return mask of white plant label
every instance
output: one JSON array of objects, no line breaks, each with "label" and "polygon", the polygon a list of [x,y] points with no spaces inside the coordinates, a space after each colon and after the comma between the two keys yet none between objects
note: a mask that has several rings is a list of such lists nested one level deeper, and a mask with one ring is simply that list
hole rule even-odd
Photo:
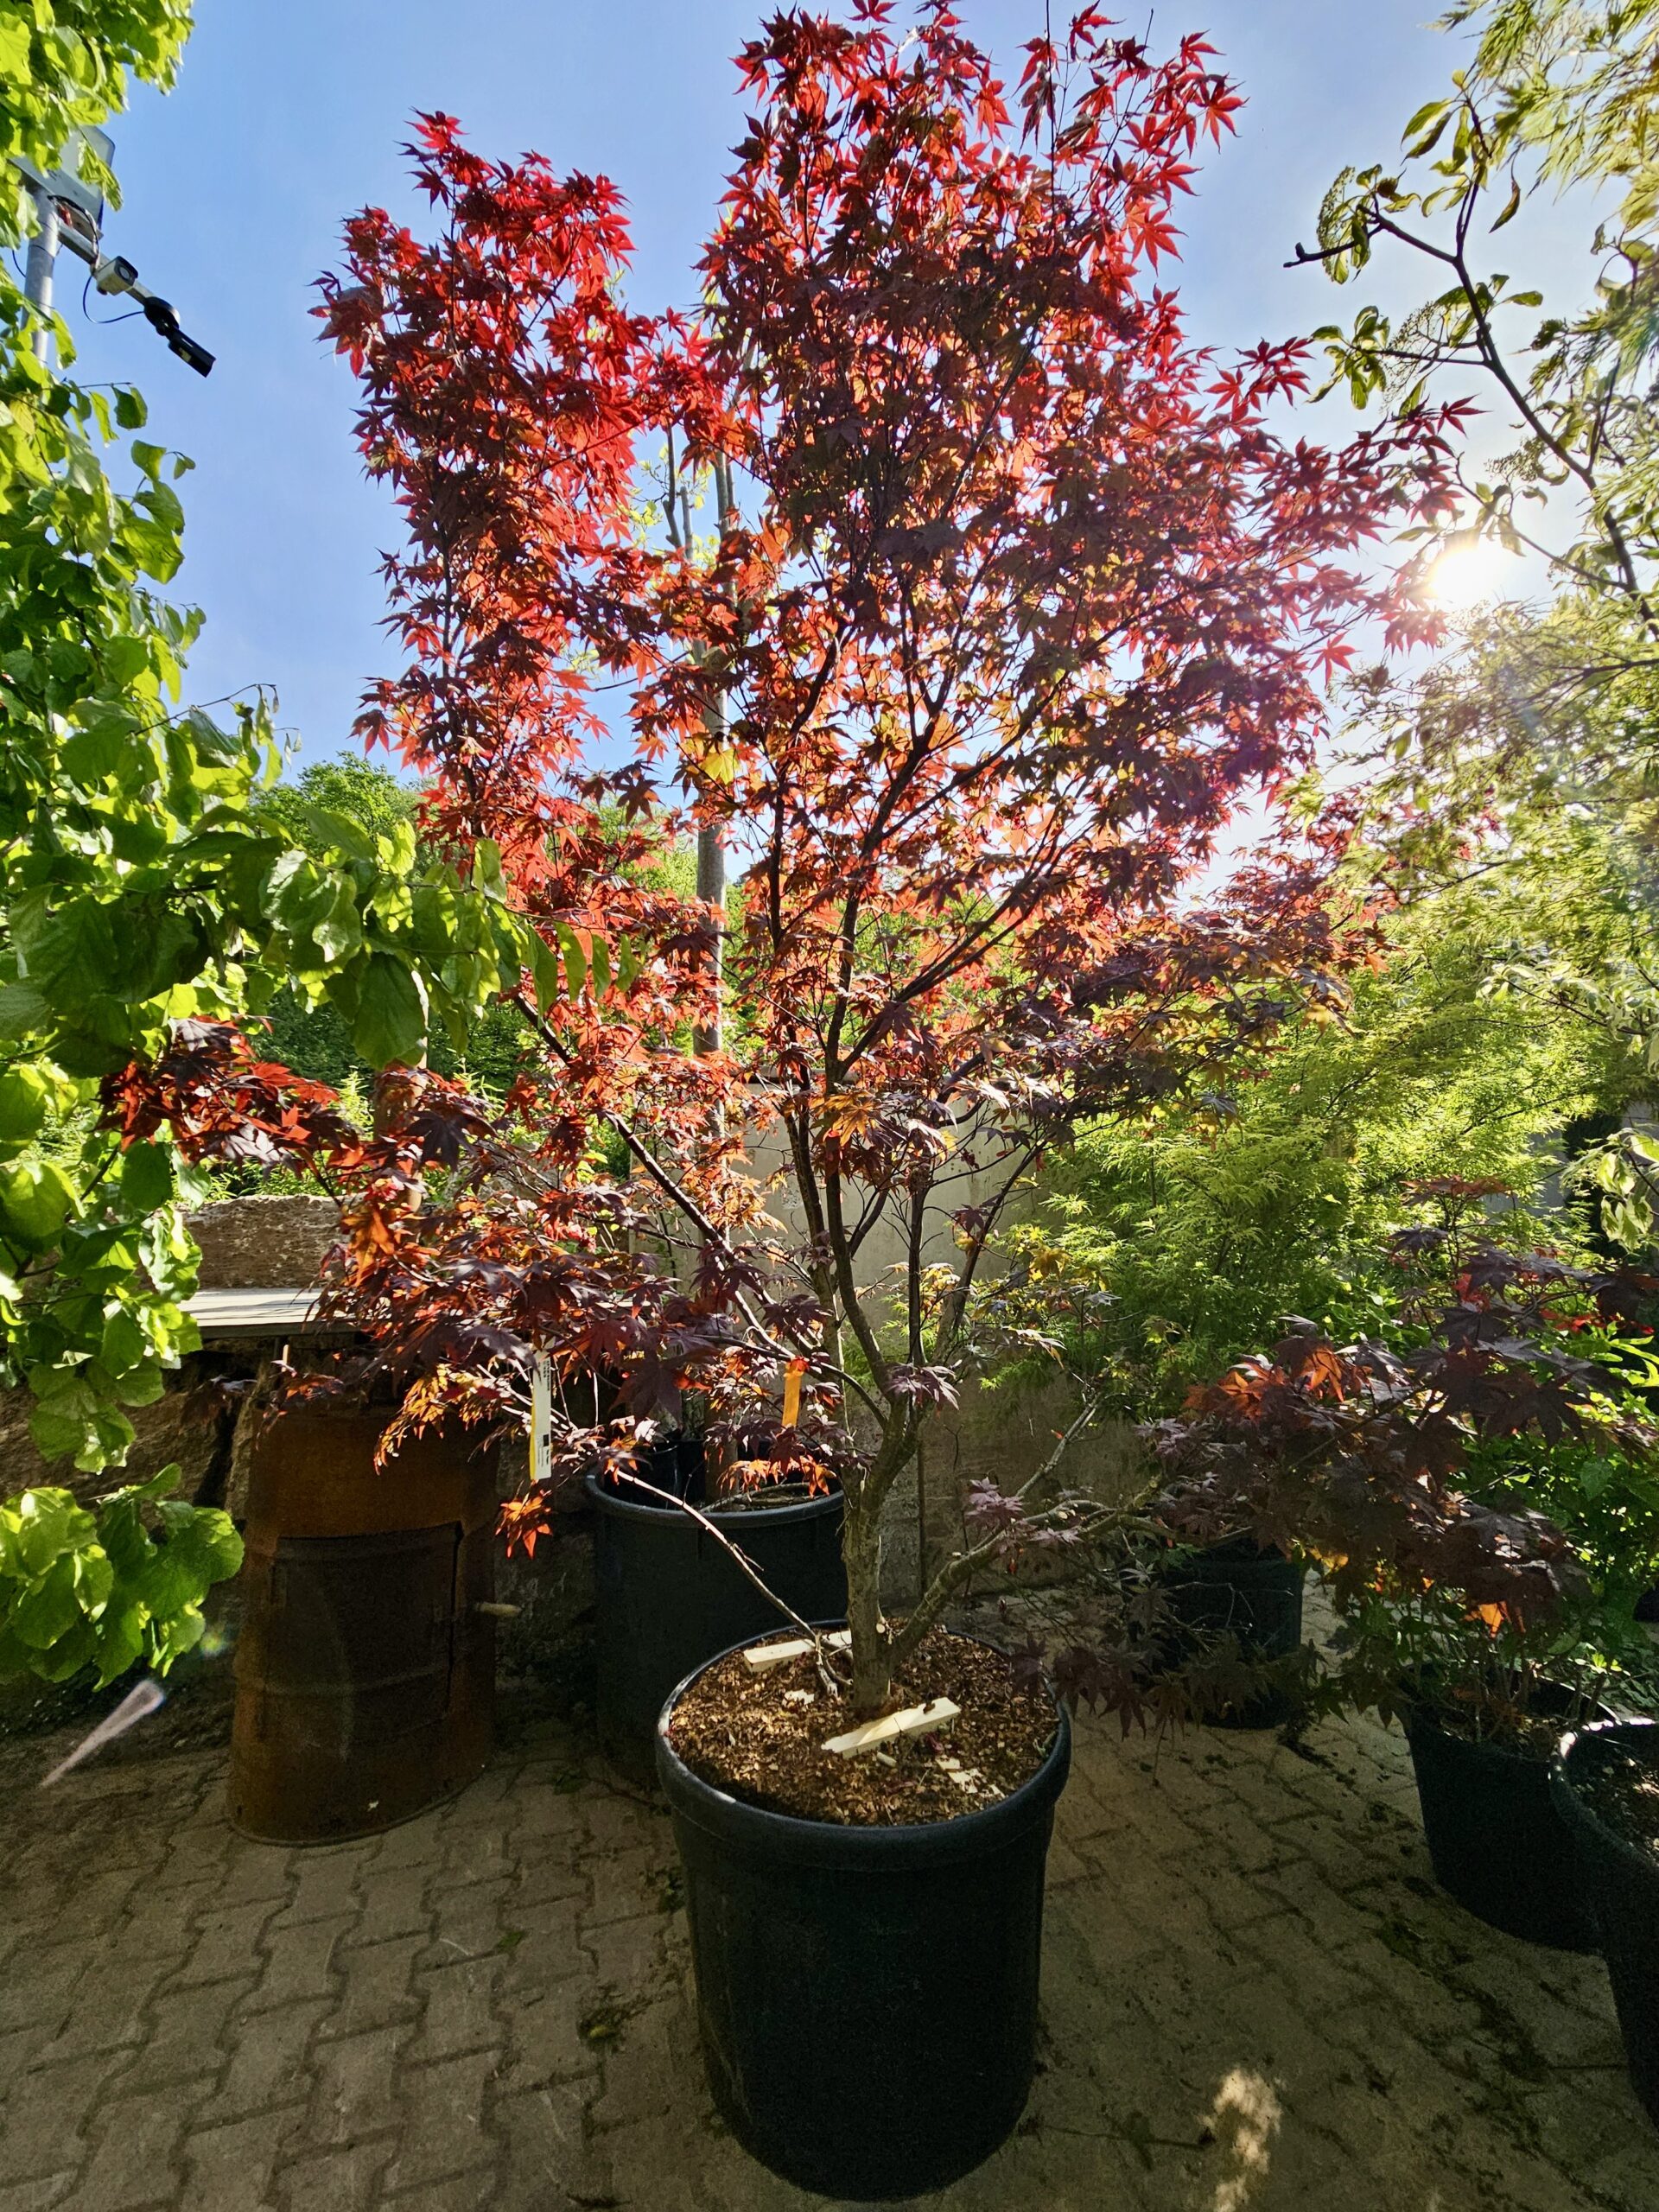
[{"label": "white plant label", "polygon": [[552,1374],[550,1359],[537,1356],[533,1366],[531,1378],[531,1474],[532,1484],[542,1486],[550,1484],[552,1474]]}]

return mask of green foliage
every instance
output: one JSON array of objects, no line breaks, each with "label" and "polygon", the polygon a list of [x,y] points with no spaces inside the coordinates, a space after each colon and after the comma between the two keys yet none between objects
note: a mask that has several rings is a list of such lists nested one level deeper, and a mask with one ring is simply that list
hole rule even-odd
[{"label": "green foliage", "polygon": [[[1379,671],[1360,683],[1376,834],[1406,893],[1418,906],[1484,891],[1486,906],[1510,917],[1503,930],[1487,938],[1492,960],[1487,988],[1510,995],[1535,1019],[1573,1038],[1592,1088],[1615,1120],[1653,1097],[1659,1065],[1659,806],[1653,776],[1653,731],[1659,721],[1656,668],[1616,662],[1628,625],[1613,601],[1573,592],[1539,619],[1503,608],[1473,621],[1459,653],[1414,683],[1389,683]],[[1567,1192],[1600,1214],[1600,1233],[1619,1249],[1638,1255],[1652,1243],[1656,1186],[1652,1139],[1638,1128],[1618,1128],[1574,1161]],[[1611,672],[1592,688],[1579,679],[1599,659]]]},{"label": "green foliage", "polygon": [[[34,1387],[35,1442],[90,1469],[122,1457],[132,1433],[123,1409],[156,1395],[162,1370],[196,1341],[180,1303],[193,1284],[194,1253],[183,1232],[168,1154],[153,1146],[124,1164],[95,1124],[96,1077],[159,1037],[170,1014],[188,1009],[211,944],[199,891],[203,846],[266,770],[266,747],[257,709],[241,713],[229,729],[172,706],[196,618],[165,607],[150,589],[177,569],[181,515],[162,449],[133,441],[134,489],[118,493],[99,457],[113,436],[143,428],[143,402],[129,390],[107,397],[53,378],[32,354],[29,309],[9,276],[0,273],[0,1382]],[[69,128],[100,120],[124,95],[126,72],[169,84],[190,11],[171,0],[94,8],[39,5],[0,38],[0,151],[49,168]],[[0,228],[10,243],[22,236],[23,201],[14,188],[0,195]],[[200,995],[214,1003],[228,976]]]},{"label": "green foliage", "polygon": [[[0,243],[14,245],[25,229],[24,203],[9,165],[22,157],[44,171],[53,167],[73,129],[101,123],[125,105],[130,76],[165,90],[175,79],[179,55],[192,26],[193,0],[14,0],[0,17],[0,157],[8,166],[8,188],[0,192]],[[100,179],[111,197],[118,197],[112,178]]]},{"label": "green foliage", "polygon": [[91,1671],[101,1688],[140,1662],[162,1674],[203,1636],[202,1601],[212,1586],[238,1571],[243,1544],[228,1516],[219,1510],[194,1508],[171,1498],[180,1470],[169,1465],[149,1483],[111,1491],[89,1510],[62,1489],[29,1490],[0,1505],[0,1680],[30,1672],[56,1682]]},{"label": "green foliage", "polygon": [[[1530,543],[1547,552],[1561,582],[1614,597],[1634,634],[1626,658],[1650,655],[1659,631],[1651,590],[1659,550],[1659,433],[1650,400],[1659,329],[1653,310],[1655,213],[1659,211],[1659,73],[1652,66],[1659,0],[1458,0],[1442,26],[1474,33],[1473,60],[1452,74],[1451,92],[1422,105],[1406,124],[1399,161],[1343,170],[1327,194],[1319,221],[1319,255],[1335,282],[1349,283],[1383,245],[1418,255],[1435,289],[1403,319],[1364,308],[1349,329],[1325,329],[1333,374],[1361,407],[1379,397],[1397,415],[1410,415],[1435,390],[1487,386],[1481,405],[1498,404],[1516,442],[1465,484],[1476,526],[1514,549]],[[1487,237],[1506,230],[1535,194],[1577,189],[1591,209],[1581,299],[1517,327],[1515,315],[1537,316],[1546,305],[1539,289],[1480,264]],[[1559,492],[1573,516],[1567,538],[1543,546],[1547,503]]]},{"label": "green foliage", "polygon": [[[365,810],[363,782],[339,763],[291,809],[269,797],[279,764],[263,696],[216,717],[179,703],[184,658],[200,621],[156,594],[179,568],[183,515],[175,485],[188,466],[143,435],[146,408],[137,392],[83,388],[35,359],[29,307],[0,263],[0,1386],[30,1389],[35,1444],[89,1471],[122,1460],[133,1436],[126,1410],[151,1402],[197,1335],[184,1309],[196,1268],[170,1145],[124,1147],[99,1109],[102,1080],[158,1053],[181,1019],[257,1017],[286,980],[298,1007],[327,1008],[363,1067],[422,1056],[430,1027],[459,1055],[475,1014],[518,983],[533,932],[502,903],[493,851],[467,873],[417,849],[405,807]],[[70,126],[99,122],[124,95],[128,73],[166,86],[190,20],[185,0],[38,0],[0,15],[0,151],[49,168]],[[73,1588],[83,1627],[105,1573],[99,1542],[74,1522],[73,1567],[57,1568],[12,1648],[54,1676],[104,1658],[103,1629],[83,1635],[63,1608]],[[190,1627],[188,1509],[159,1507],[173,1551],[147,1566],[143,1636],[160,1659]],[[23,201],[0,192],[0,243],[22,236]],[[124,444],[130,488],[118,491],[105,467],[111,448]],[[73,359],[67,330],[54,325],[60,359]],[[66,1642],[36,1632],[61,1617]]]},{"label": "green foliage", "polygon": [[316,854],[324,854],[340,837],[343,823],[349,839],[354,828],[372,834],[393,834],[407,824],[412,830],[421,797],[419,790],[359,753],[343,753],[331,759],[306,764],[295,782],[279,781],[260,795],[257,809],[262,817],[280,823],[296,843]]},{"label": "green foliage", "polygon": [[[279,780],[257,794],[253,813],[261,823],[273,823],[315,859],[342,841],[354,842],[359,834],[409,846],[412,863],[429,864],[431,858],[414,840],[420,790],[358,753],[306,764],[295,781]],[[368,1091],[378,1063],[337,1003],[326,995],[313,1000],[292,982],[283,982],[264,1007],[267,1028],[261,1049],[296,1072],[331,1085]],[[426,1037],[427,1063],[444,1076],[461,1076],[484,1093],[499,1099],[518,1074],[524,1051],[524,1021],[514,1007],[497,999],[473,1014],[461,1050],[444,1033]],[[372,990],[359,1027],[372,1027],[379,1016],[379,1002]],[[256,1182],[245,1171],[220,1179],[228,1190]],[[259,1176],[257,1188],[273,1188],[269,1175]],[[278,1171],[280,1182],[293,1179],[287,1171]],[[409,1057],[391,1052],[383,1058]]]},{"label": "green foliage", "polygon": [[1069,1323],[1068,1355],[1106,1385],[1109,1404],[1141,1420],[1173,1410],[1192,1382],[1207,1382],[1278,1332],[1283,1317],[1300,1314],[1339,1338],[1374,1331],[1394,1312],[1399,1283],[1382,1255],[1389,1230],[1408,1216],[1411,1182],[1446,1174],[1492,1180],[1516,1195],[1503,1204],[1510,1236],[1526,1238],[1556,1131],[1603,1095],[1571,1023],[1487,988],[1495,952],[1518,920],[1509,896],[1476,884],[1397,917],[1383,964],[1357,982],[1350,1010],[1338,1020],[1303,1020],[1227,1093],[1176,1103],[1144,1124],[1103,1123],[1084,1135],[1045,1212],[1016,1238],[1033,1275],[1025,1296],[1039,1310],[1060,1281],[1081,1287],[1084,1326]]},{"label": "green foliage", "polygon": [[[1577,1023],[1591,1056],[1626,1064],[1618,1108],[1642,1100],[1659,1075],[1659,880],[1654,866],[1654,734],[1659,725],[1659,426],[1651,401],[1659,355],[1655,219],[1659,212],[1659,0],[1456,0],[1443,27],[1473,35],[1473,58],[1407,125],[1400,163],[1343,172],[1320,213],[1320,254],[1335,281],[1348,283],[1384,247],[1416,255],[1433,274],[1434,295],[1398,323],[1366,307],[1349,331],[1326,330],[1335,382],[1403,416],[1454,383],[1497,409],[1514,435],[1510,448],[1465,486],[1474,530],[1547,555],[1558,596],[1541,618],[1503,611],[1472,624],[1462,654],[1423,682],[1372,702],[1390,759],[1380,796],[1394,808],[1396,855],[1441,881],[1477,867],[1501,869],[1535,893],[1537,918],[1503,959],[1504,984],[1547,1014]],[[1539,311],[1541,296],[1480,266],[1484,238],[1507,226],[1541,192],[1579,194],[1588,235],[1580,297],[1527,328],[1510,310]],[[1617,1132],[1577,1166],[1576,1188],[1599,1205],[1604,1236],[1633,1254],[1652,1243],[1656,1184],[1642,1136]],[[1579,893],[1564,910],[1561,883]]]},{"label": "green foliage", "polygon": [[[1635,1603],[1659,1583],[1659,1485],[1647,1445],[1626,1446],[1563,1439],[1548,1444],[1531,1439],[1473,1455],[1469,1475],[1470,1491],[1495,1508],[1541,1512],[1567,1535],[1590,1570],[1600,1616],[1624,1622],[1630,1632],[1620,1641],[1633,1643]],[[1575,1354],[1596,1356],[1606,1367],[1608,1402],[1638,1421],[1650,1421],[1659,1404],[1659,1376],[1648,1340],[1602,1333],[1574,1342]]]}]

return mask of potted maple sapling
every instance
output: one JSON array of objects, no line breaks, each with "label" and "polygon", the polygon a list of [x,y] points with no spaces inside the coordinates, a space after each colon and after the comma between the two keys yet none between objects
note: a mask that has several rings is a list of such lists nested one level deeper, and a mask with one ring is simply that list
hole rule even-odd
[{"label": "potted maple sapling", "polygon": [[[1304,382],[1300,346],[1264,347],[1230,369],[1185,346],[1173,296],[1152,279],[1195,137],[1224,130],[1236,100],[1196,39],[1160,62],[1090,13],[1029,49],[1016,132],[987,60],[941,9],[899,37],[877,8],[851,24],[780,15],[739,59],[754,113],[703,260],[696,321],[629,311],[619,194],[606,181],[481,160],[442,116],[423,119],[414,159],[442,230],[431,246],[372,211],[348,226],[348,270],[325,283],[325,327],[362,377],[364,453],[408,511],[414,550],[390,570],[410,667],[372,697],[363,722],[430,781],[428,835],[484,859],[528,938],[514,995],[542,1052],[506,1103],[502,1157],[443,1215],[394,1206],[357,1247],[368,1321],[388,1357],[413,1335],[448,1346],[427,1407],[494,1394],[520,1407],[538,1360],[550,1376],[547,1478],[507,1510],[526,1538],[549,1513],[547,1487],[602,1467],[620,1476],[695,1398],[706,1449],[739,1481],[840,1488],[846,1628],[798,1618],[696,1669],[663,1707],[657,1757],[683,1854],[706,2061],[719,2107],[751,2152],[803,2187],[874,2199],[938,2188],[989,2155],[1017,2122],[1033,2074],[1045,1850],[1068,1761],[1068,1721],[1042,1676],[949,1627],[950,1610],[988,1564],[1038,1542],[1110,1541],[1126,1516],[1064,1490],[1077,1418],[1052,1458],[995,1497],[906,1614],[883,1606],[883,1530],[901,1481],[969,1365],[969,1313],[1000,1226],[1077,1122],[1143,1100],[1197,1033],[1242,1035],[1288,1009],[1338,955],[1328,887],[1338,833],[1276,836],[1208,909],[1189,890],[1247,798],[1277,814],[1320,728],[1320,686],[1351,624],[1381,615],[1399,639],[1426,619],[1358,580],[1357,550],[1446,491],[1443,416],[1334,452],[1278,442],[1267,417]],[[1089,1656],[1095,1682],[1134,1679],[1120,1616]],[[695,835],[700,896],[665,888],[659,855]],[[602,1419],[574,1385],[599,1370],[615,1398]],[[600,1129],[629,1155],[624,1179],[594,1157]],[[712,527],[699,537],[689,495],[713,484]],[[715,896],[722,851],[741,875],[731,903]]]},{"label": "potted maple sapling", "polygon": [[[1325,1707],[1369,1709],[1405,1723],[1436,1876],[1461,1904],[1508,1933],[1562,1948],[1592,1948],[1594,1938],[1567,1832],[1549,1800],[1548,1759],[1561,1733],[1643,1690],[1652,1667],[1629,1601],[1534,1501],[1561,1497],[1526,1476],[1526,1460],[1541,1449],[1640,1464],[1654,1440],[1628,1398],[1614,1389],[1595,1338],[1654,1288],[1640,1278],[1578,1269],[1558,1259],[1459,1240],[1438,1285],[1408,1300],[1397,1339],[1338,1345],[1306,1326],[1197,1395],[1185,1413],[1148,1430],[1170,1484],[1160,1510],[1197,1537],[1245,1527],[1263,1542],[1304,1546],[1319,1565],[1340,1622],[1337,1647],[1316,1694]],[[1404,1231],[1414,1259],[1451,1232]],[[1466,1204],[1471,1191],[1446,1185],[1423,1194]]]},{"label": "potted maple sapling", "polygon": [[468,1402],[427,1418],[442,1346],[415,1340],[395,1362],[337,1340],[357,1327],[354,1284],[365,1268],[351,1255],[385,1243],[383,1217],[422,1205],[431,1186],[490,1127],[484,1107],[436,1076],[395,1069],[378,1081],[374,1133],[357,1128],[333,1090],[261,1058],[234,1024],[196,1020],[175,1024],[163,1048],[104,1082],[105,1118],[130,1145],[165,1134],[176,1156],[195,1166],[255,1165],[308,1176],[341,1203],[342,1243],[326,1263],[316,1312],[324,1340],[290,1366],[287,1353],[264,1370],[246,1413],[249,1448],[244,1568],[228,1799],[233,1824],[260,1839],[304,1844],[373,1833],[466,1786],[483,1770],[493,1745],[494,1649],[493,1545],[498,1510],[496,1457],[487,1403]]},{"label": "potted maple sapling", "polygon": [[[1155,1681],[1135,1700],[1137,1719],[1157,1726],[1192,1723],[1251,1728],[1283,1726],[1301,1717],[1313,1652],[1301,1639],[1306,1567],[1300,1552],[1259,1541],[1247,1524],[1208,1523],[1200,1533],[1160,1516],[1159,1499],[1148,1492],[1133,1556],[1105,1563],[1122,1596],[1133,1586]],[[1096,1278],[1065,1279],[1064,1257],[1041,1230],[1021,1229],[1011,1240],[1019,1256],[1003,1280],[976,1300],[976,1332],[984,1351],[1013,1362],[1012,1374],[1065,1374],[1073,1393],[1124,1418],[1127,1371],[1117,1323],[1117,1298]],[[1179,1054],[1165,1054],[1149,1077],[1147,1109],[1167,1104],[1173,1087],[1200,1094],[1236,1042],[1241,1019],[1260,1046],[1264,1020],[1277,1029],[1284,1001],[1265,1005],[1248,984],[1254,948],[1241,943],[1229,958],[1218,939],[1207,947],[1206,980],[1225,987],[1229,1022],[1195,1028],[1189,1007]],[[1356,931],[1344,946],[1325,949],[1327,965],[1343,950],[1360,957],[1366,936]]]}]

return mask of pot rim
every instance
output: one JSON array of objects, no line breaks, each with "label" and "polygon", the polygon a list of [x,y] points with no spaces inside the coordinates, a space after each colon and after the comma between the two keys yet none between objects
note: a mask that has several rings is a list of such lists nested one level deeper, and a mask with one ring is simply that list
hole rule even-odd
[{"label": "pot rim", "polygon": [[1242,1567],[1277,1566],[1297,1567],[1305,1576],[1309,1571],[1309,1561],[1298,1551],[1287,1551],[1277,1544],[1258,1545],[1246,1534],[1207,1540],[1173,1535],[1163,1540],[1166,1564],[1178,1568],[1185,1560],[1201,1560]]},{"label": "pot rim", "polygon": [[1659,1719],[1649,1718],[1612,1718],[1565,1732],[1549,1761],[1548,1772],[1552,1798],[1563,1815],[1591,1831],[1599,1844],[1643,1872],[1649,1880],[1659,1881],[1659,1865],[1651,1851],[1638,1845],[1608,1825],[1582,1798],[1572,1777],[1570,1757],[1576,1745],[1585,1738],[1615,1732],[1646,1738],[1659,1745]]},{"label": "pot rim", "polygon": [[[1446,1726],[1440,1716],[1446,1708],[1423,1696],[1408,1700],[1401,1716],[1408,1740],[1414,1728],[1427,1730],[1450,1742],[1459,1744],[1471,1753],[1503,1759],[1516,1764],[1548,1769],[1557,1755],[1556,1745],[1540,1753],[1530,1752],[1491,1738],[1474,1738],[1456,1728]],[[1617,1716],[1599,1700],[1588,1700],[1586,1718],[1573,1732],[1584,1732],[1592,1727],[1617,1722]],[[1539,1716],[1547,1721],[1553,1717],[1546,1713]],[[1565,1685],[1549,1685],[1565,1690]]]},{"label": "pot rim", "polygon": [[[877,1873],[891,1864],[943,1863],[995,1850],[1052,1808],[1068,1778],[1071,1746],[1071,1717],[1046,1676],[1043,1684],[1056,1714],[1055,1735],[1036,1771],[1006,1799],[944,1821],[906,1823],[842,1823],[786,1814],[749,1803],[696,1775],[675,1751],[668,1732],[677,1701],[702,1674],[757,1640],[750,1636],[692,1669],[665,1700],[657,1723],[657,1773],[674,1812],[726,1841],[734,1839],[782,1849],[798,1866]],[[987,1638],[963,1635],[962,1639],[997,1649]],[[816,1624],[820,1629],[845,1624]]]},{"label": "pot rim", "polygon": [[[664,1515],[671,1515],[694,1531],[698,1531],[696,1518],[680,1510],[681,1502],[667,1497],[661,1506],[637,1497],[623,1497],[605,1488],[590,1471],[582,1475],[583,1490],[590,1502],[602,1510],[626,1517],[659,1522]],[[843,1503],[838,1487],[821,1495],[763,1509],[767,1522],[782,1522],[814,1518]],[[698,1510],[718,1519],[722,1510],[718,1503],[699,1504]]]}]

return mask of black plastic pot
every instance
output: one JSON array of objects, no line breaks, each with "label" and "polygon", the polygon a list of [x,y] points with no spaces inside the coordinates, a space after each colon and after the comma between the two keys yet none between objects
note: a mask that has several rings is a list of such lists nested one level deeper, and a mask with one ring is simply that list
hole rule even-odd
[{"label": "black plastic pot", "polygon": [[[1232,1634],[1248,1660],[1289,1659],[1301,1643],[1305,1567],[1276,1551],[1263,1551],[1246,1542],[1230,1542],[1184,1555],[1165,1568],[1163,1595],[1178,1620],[1190,1629],[1209,1634]],[[1263,1727],[1281,1726],[1294,1716],[1294,1701],[1283,1690],[1269,1688],[1213,1717],[1217,1726]]]},{"label": "black plastic pot", "polygon": [[[701,1503],[704,1498],[706,1482],[704,1446],[701,1440],[677,1433],[639,1449],[635,1458],[635,1469],[640,1478],[667,1496]],[[638,1491],[605,1485],[608,1495],[639,1497]]]},{"label": "black plastic pot", "polygon": [[664,1705],[657,1741],[658,1776],[670,1800],[684,1875],[703,2052],[715,2103],[738,2140],[759,2161],[796,2186],[842,2200],[886,2201],[939,2190],[982,2163],[1014,2131],[1028,2097],[1034,2064],[1045,1865],[1055,1804],[1070,1769],[1070,1723],[1058,1707],[1056,1739],[1039,1772],[1004,1802],[953,1821],[905,1827],[852,1827],[792,1818],[742,1803],[693,1776],[667,1741],[668,1723],[686,1681]]},{"label": "black plastic pot", "polygon": [[[1408,1712],[1405,1726],[1417,1783],[1425,1833],[1437,1880],[1457,1902],[1489,1925],[1529,1942],[1579,1952],[1594,1949],[1597,1937],[1580,1885],[1569,1830],[1552,1799],[1548,1758],[1488,1741],[1478,1741],[1440,1725],[1431,1703],[1419,1703]],[[1558,1712],[1570,1709],[1570,1694],[1560,1691]]]},{"label": "black plastic pot", "polygon": [[1549,1770],[1549,1784],[1554,1802],[1573,1840],[1585,1895],[1608,1971],[1623,2037],[1631,2086],[1650,2117],[1659,2123],[1659,1866],[1651,1855],[1611,1828],[1581,1797],[1578,1785],[1595,1738],[1611,1736],[1640,1752],[1659,1780],[1659,1724],[1647,1720],[1599,1723],[1565,1737]]},{"label": "black plastic pot", "polygon": [[[652,1778],[655,1725],[665,1698],[684,1677],[734,1644],[779,1629],[783,1618],[742,1573],[719,1542],[677,1507],[620,1495],[589,1477],[584,1487],[595,1511],[595,1630],[598,1728],[602,1746],[620,1770],[643,1783]],[[841,1548],[842,1502],[837,1491],[827,1497],[718,1516],[770,1588],[804,1620],[842,1618],[848,1603]]]}]

